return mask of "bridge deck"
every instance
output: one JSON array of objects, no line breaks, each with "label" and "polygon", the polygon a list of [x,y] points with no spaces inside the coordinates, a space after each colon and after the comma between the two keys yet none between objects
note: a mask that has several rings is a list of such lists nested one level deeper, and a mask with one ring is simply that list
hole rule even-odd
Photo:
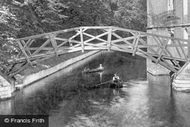
[{"label": "bridge deck", "polygon": [[[39,60],[44,58],[62,54],[72,52],[88,50],[106,50],[110,51],[110,50],[130,53],[133,55],[138,55],[150,59],[157,64],[159,64],[172,71],[176,73],[180,71],[188,60],[188,55],[190,51],[188,50],[189,46],[189,40],[182,39],[153,34],[116,27],[106,26],[86,26],[84,27],[80,27],[63,30],[33,36],[17,39],[16,42],[18,43],[20,50],[15,60],[18,62],[28,61],[26,62],[31,65]],[[16,70],[18,71],[10,72],[10,75],[15,75],[20,70]],[[147,39],[150,43],[147,43]]]}]

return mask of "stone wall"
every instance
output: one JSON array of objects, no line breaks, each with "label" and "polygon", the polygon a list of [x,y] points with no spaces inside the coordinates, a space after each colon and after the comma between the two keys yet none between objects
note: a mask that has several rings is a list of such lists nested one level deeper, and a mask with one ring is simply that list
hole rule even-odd
[{"label": "stone wall", "polygon": [[99,52],[101,51],[92,51],[90,52],[89,52],[74,58],[72,58],[61,63],[56,65],[56,66],[49,68],[33,74],[28,75],[23,77],[22,82],[21,84],[16,84],[15,87],[19,89],[28,85],[32,83],[48,76],[64,68],[77,62],[81,60],[91,56],[98,53]]},{"label": "stone wall", "polygon": [[172,87],[176,90],[179,91],[190,92],[190,62],[186,63],[186,65],[177,76],[178,77],[175,77],[172,83]]},{"label": "stone wall", "polygon": [[15,89],[14,87],[14,83],[11,83],[6,80],[6,79],[1,76],[0,77],[0,100],[6,99],[12,97],[13,93]]}]

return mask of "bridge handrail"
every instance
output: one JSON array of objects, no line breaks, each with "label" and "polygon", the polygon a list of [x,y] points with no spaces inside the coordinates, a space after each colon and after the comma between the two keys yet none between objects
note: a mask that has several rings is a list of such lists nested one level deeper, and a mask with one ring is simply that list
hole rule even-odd
[{"label": "bridge handrail", "polygon": [[110,28],[124,31],[129,32],[139,33],[142,34],[152,36],[157,36],[170,39],[178,40],[188,42],[190,42],[190,40],[181,38],[173,37],[172,37],[161,35],[150,33],[139,31],[129,29],[113,26],[82,26],[80,27],[69,28],[67,29],[61,30],[50,32],[40,34],[36,35],[29,36],[21,38],[15,39],[15,41],[24,40],[28,39],[41,37],[52,34],[56,34],[64,32],[70,32],[74,30],[78,30],[82,28],[97,29],[101,29]]},{"label": "bridge handrail", "polygon": [[[46,56],[50,56],[63,54],[71,52],[81,51],[88,50],[106,50],[110,51],[111,50],[132,53],[132,55],[139,55],[152,60],[157,64],[160,64],[173,72],[177,72],[184,64],[188,59],[190,52],[188,49],[190,49],[190,40],[171,37],[149,33],[128,29],[118,27],[114,26],[80,26],[82,27],[69,28],[64,30],[60,30],[27,37],[19,38],[15,40],[18,44],[20,48],[20,52],[15,60],[20,62],[22,61],[26,61],[32,66],[34,62],[41,58],[45,58]],[[40,46],[31,46],[35,40],[37,44],[40,40]],[[71,33],[68,38],[64,33],[68,34],[70,31]],[[148,41],[152,41],[152,43],[147,43],[147,39],[151,39]],[[99,33],[96,31],[100,30]]]}]

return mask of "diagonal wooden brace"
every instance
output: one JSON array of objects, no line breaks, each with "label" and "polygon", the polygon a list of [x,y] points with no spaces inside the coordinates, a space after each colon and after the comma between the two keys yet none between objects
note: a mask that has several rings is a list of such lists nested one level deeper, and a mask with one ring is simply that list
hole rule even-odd
[{"label": "diagonal wooden brace", "polygon": [[22,52],[25,56],[28,63],[33,67],[33,65],[29,58],[29,57],[25,51],[25,50],[20,42],[21,41],[17,41],[18,44]]},{"label": "diagonal wooden brace", "polygon": [[156,61],[156,63],[157,65],[160,61],[163,53],[166,51],[167,43],[164,43],[164,45],[160,47],[162,49],[159,56]]}]

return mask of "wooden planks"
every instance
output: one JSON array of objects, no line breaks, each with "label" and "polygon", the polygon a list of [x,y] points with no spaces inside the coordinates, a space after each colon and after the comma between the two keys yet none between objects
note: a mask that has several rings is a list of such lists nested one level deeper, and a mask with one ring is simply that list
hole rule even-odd
[{"label": "wooden planks", "polygon": [[[190,57],[190,41],[183,39],[175,38],[138,31],[123,28],[108,26],[87,26],[83,27],[79,27],[63,30],[48,33],[22,38],[16,40],[19,45],[20,49],[20,55],[15,59],[18,61],[27,61],[31,66],[33,61],[37,61],[39,59],[46,58],[50,56],[52,57],[56,55],[77,51],[94,50],[103,50],[107,49],[109,51],[111,50],[132,53],[132,55],[139,55],[152,60],[157,64],[160,64],[170,70],[176,72],[182,67],[178,62],[186,62]],[[148,39],[153,39],[151,40],[155,42],[153,44],[149,44],[145,41]],[[34,47],[32,45],[41,45]],[[70,36],[65,36],[68,34]],[[97,32],[102,31],[104,32]]]}]

